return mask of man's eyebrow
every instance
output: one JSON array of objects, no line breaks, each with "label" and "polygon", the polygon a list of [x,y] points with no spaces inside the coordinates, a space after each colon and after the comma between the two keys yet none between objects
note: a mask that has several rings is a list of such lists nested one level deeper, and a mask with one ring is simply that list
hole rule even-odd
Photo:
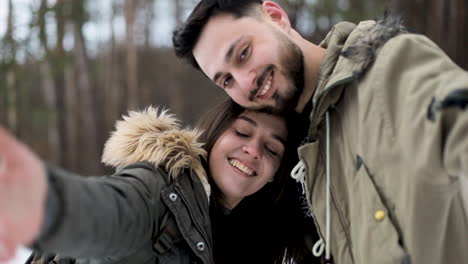
[{"label": "man's eyebrow", "polygon": [[244,36],[241,36],[232,43],[229,48],[226,54],[225,58],[225,62],[228,63],[231,59],[233,54],[236,47],[244,38]]},{"label": "man's eyebrow", "polygon": [[[252,119],[246,116],[244,116],[242,115],[237,118],[240,119],[241,119],[251,124],[256,127],[257,125],[257,123]],[[271,135],[282,144],[284,145],[282,146],[286,146],[286,140],[280,136],[276,134]]]},{"label": "man's eyebrow", "polygon": [[[229,48],[226,54],[224,59],[226,63],[229,63],[230,59],[231,60],[234,53],[234,51],[237,45],[243,40],[244,36],[241,36],[232,43]],[[221,72],[216,72],[212,80],[216,83],[219,78],[222,74]]]}]

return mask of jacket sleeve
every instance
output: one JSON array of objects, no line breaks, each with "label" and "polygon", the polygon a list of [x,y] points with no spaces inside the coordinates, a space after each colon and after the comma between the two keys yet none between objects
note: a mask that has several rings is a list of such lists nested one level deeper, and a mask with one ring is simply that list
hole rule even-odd
[{"label": "jacket sleeve", "polygon": [[[51,252],[70,257],[81,258],[123,257],[131,254],[151,240],[154,230],[158,230],[159,220],[167,210],[160,198],[161,191],[166,185],[163,172],[148,165],[139,165],[126,167],[112,176],[94,177],[80,177],[56,168],[50,168],[49,176],[48,204],[56,204],[56,208],[48,212],[52,224],[33,245],[33,249],[40,252]],[[51,203],[51,199],[56,201]]]},{"label": "jacket sleeve", "polygon": [[[441,49],[431,41],[422,35],[405,34],[389,41],[388,47],[384,46],[388,63],[384,64],[385,70],[382,79],[383,85],[389,92],[387,99],[393,102],[393,106],[389,106],[390,112],[390,120],[394,120],[394,134],[402,141],[411,160],[424,163],[427,168],[436,167],[442,168],[446,175],[468,178],[468,72],[453,63]],[[415,155],[422,155],[420,159]]]},{"label": "jacket sleeve", "polygon": [[403,240],[415,263],[436,263],[449,262],[466,263],[468,256],[465,250],[468,246],[468,182],[468,73],[452,62],[444,52],[425,36],[412,34],[405,34],[394,38],[381,48],[382,56],[376,64],[379,82],[376,88],[384,106],[385,127],[392,131],[387,139],[398,149],[398,165],[388,172],[388,176],[397,173],[402,182],[390,184],[398,184],[402,203],[396,205],[397,217],[403,231]]}]

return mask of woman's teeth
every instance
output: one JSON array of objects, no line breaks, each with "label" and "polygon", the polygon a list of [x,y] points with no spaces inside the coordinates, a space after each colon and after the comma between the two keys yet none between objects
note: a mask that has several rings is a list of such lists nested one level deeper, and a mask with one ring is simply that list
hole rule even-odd
[{"label": "woman's teeth", "polygon": [[229,162],[233,167],[235,167],[240,170],[244,173],[250,176],[254,176],[255,175],[255,171],[254,171],[241,163],[240,161],[232,159],[230,159]]}]

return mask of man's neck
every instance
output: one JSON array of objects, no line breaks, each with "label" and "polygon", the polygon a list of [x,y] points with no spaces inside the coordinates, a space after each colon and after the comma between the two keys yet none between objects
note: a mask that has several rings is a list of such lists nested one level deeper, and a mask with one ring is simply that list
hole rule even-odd
[{"label": "man's neck", "polygon": [[304,39],[299,45],[303,53],[304,57],[304,88],[302,93],[299,98],[298,103],[295,109],[296,112],[301,113],[304,109],[304,108],[313,96],[317,86],[319,76],[320,66],[325,56],[325,49],[322,48]]}]

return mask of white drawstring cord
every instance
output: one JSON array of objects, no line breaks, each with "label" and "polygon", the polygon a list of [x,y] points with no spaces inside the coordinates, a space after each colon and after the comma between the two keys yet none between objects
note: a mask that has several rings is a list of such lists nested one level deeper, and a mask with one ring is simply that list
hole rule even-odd
[{"label": "white drawstring cord", "polygon": [[[330,261],[330,235],[331,231],[330,218],[331,214],[330,213],[330,129],[329,114],[330,113],[326,112],[326,234],[325,243],[322,238],[317,241],[312,248],[312,252],[315,257],[319,257],[322,256],[325,247],[325,259]],[[306,169],[305,164],[301,159],[291,172],[291,177],[301,184],[303,195],[305,192],[305,173]]]},{"label": "white drawstring cord", "polygon": [[319,239],[314,245],[312,249],[312,252],[315,257],[319,257],[322,256],[325,246],[323,239]]},{"label": "white drawstring cord", "polygon": [[302,194],[305,194],[305,187],[306,189],[305,182],[305,174],[306,168],[304,163],[301,159],[296,166],[295,166],[291,172],[291,177],[301,184],[302,192]]},{"label": "white drawstring cord", "polygon": [[[301,184],[302,192],[304,195],[305,193],[305,187],[306,189],[305,182],[305,175],[306,169],[305,164],[301,159],[296,165],[291,172],[291,177]],[[315,257],[319,257],[322,256],[324,249],[324,244],[325,246],[323,239],[319,239],[314,245],[312,248],[312,252]]]},{"label": "white drawstring cord", "polygon": [[326,115],[326,238],[325,242],[326,248],[326,254],[325,258],[326,260],[330,260],[330,243],[331,245],[330,236],[331,227],[330,222],[330,128],[329,113],[327,110]]}]

